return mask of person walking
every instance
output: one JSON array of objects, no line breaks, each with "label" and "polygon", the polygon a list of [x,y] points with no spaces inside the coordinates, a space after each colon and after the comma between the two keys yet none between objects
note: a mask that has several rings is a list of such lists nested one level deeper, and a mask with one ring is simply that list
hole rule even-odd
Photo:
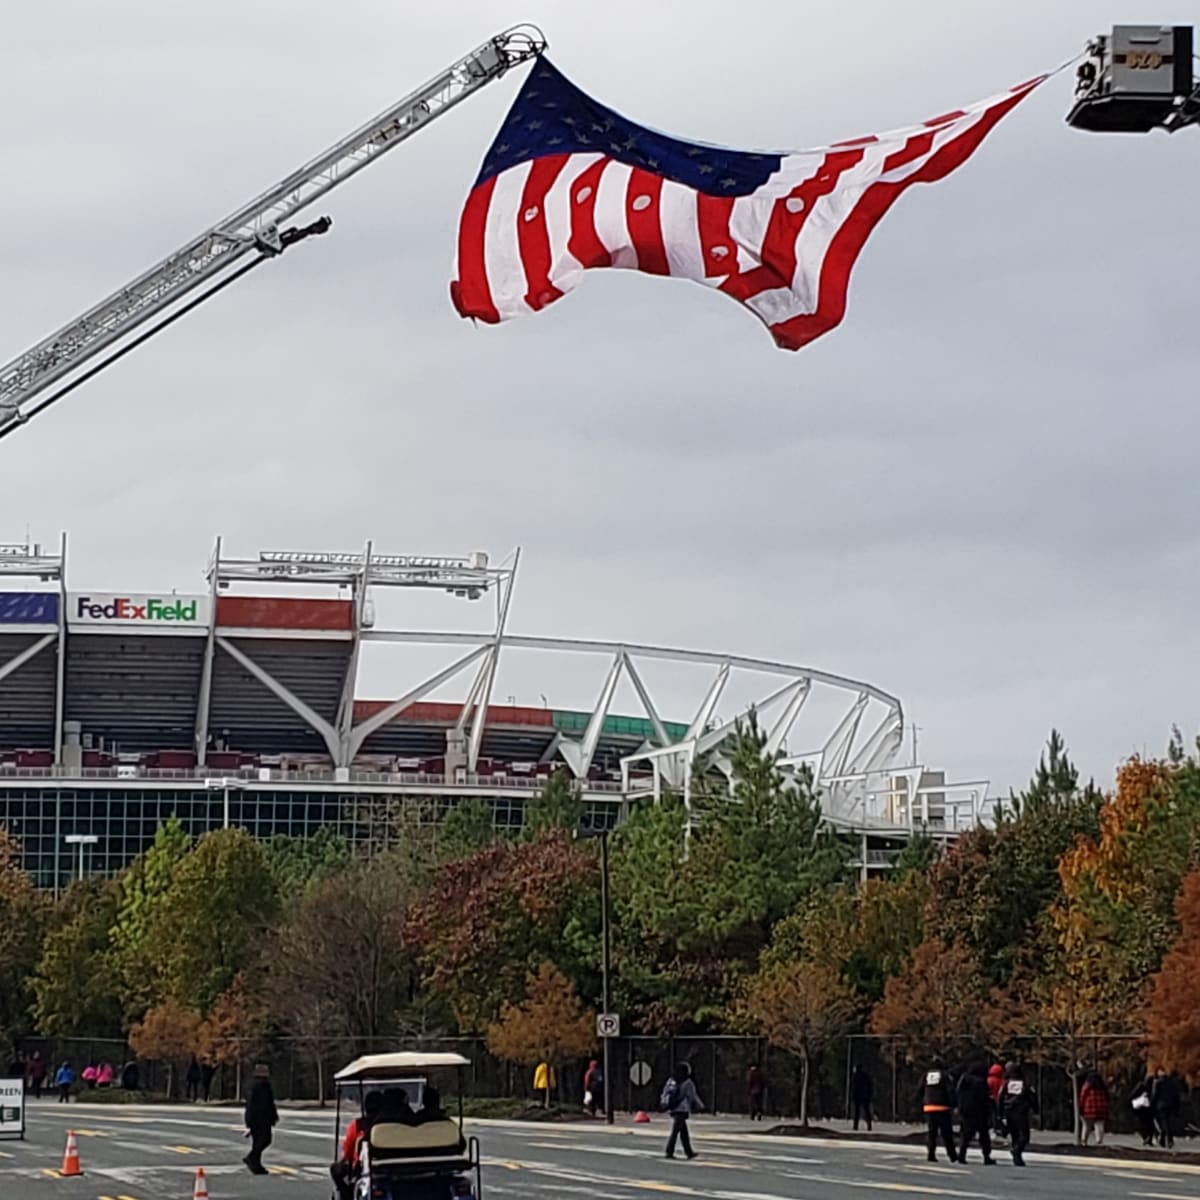
[{"label": "person walking", "polygon": [[1038,1099],[1032,1087],[1025,1082],[1021,1065],[1011,1061],[1005,1068],[1002,1101],[1005,1124],[1008,1130],[1013,1164],[1024,1168],[1024,1152],[1031,1139],[1030,1113],[1038,1111]]},{"label": "person walking", "polygon": [[55,1075],[55,1085],[59,1091],[59,1103],[69,1103],[70,1091],[75,1081],[75,1073],[69,1062],[63,1061]]},{"label": "person walking", "polygon": [[873,1079],[861,1064],[856,1064],[851,1079],[852,1129],[858,1131],[860,1119],[864,1119],[868,1133],[872,1131]]},{"label": "person walking", "polygon": [[749,1117],[751,1121],[763,1119],[767,1078],[763,1069],[759,1063],[755,1061],[748,1070],[746,1077]]},{"label": "person walking", "polygon": [[210,1062],[206,1062],[202,1064],[202,1084],[203,1100],[206,1104],[210,1101],[212,1086],[216,1072],[216,1068],[214,1064]]},{"label": "person walking", "polygon": [[35,1051],[31,1057],[29,1064],[29,1081],[33,1098],[37,1100],[41,1099],[47,1072],[46,1064],[39,1051]]},{"label": "person walking", "polygon": [[923,1110],[927,1124],[927,1157],[929,1162],[937,1162],[936,1148],[939,1136],[943,1140],[950,1163],[956,1162],[952,1111],[953,1107],[950,1080],[940,1057],[935,1057],[925,1075],[922,1097]]},{"label": "person walking", "polygon": [[1153,1146],[1155,1135],[1154,1115],[1151,1105],[1151,1094],[1154,1083],[1154,1077],[1149,1075],[1136,1087],[1131,1097],[1131,1108],[1133,1109],[1136,1127],[1144,1147]]},{"label": "person walking", "polygon": [[676,1145],[681,1144],[686,1158],[690,1160],[697,1157],[691,1142],[688,1125],[689,1117],[705,1109],[696,1089],[689,1064],[683,1062],[676,1066],[674,1074],[667,1082],[661,1098],[661,1107],[672,1116],[672,1126],[665,1152],[666,1159],[674,1159]]},{"label": "person walking", "polygon": [[1087,1147],[1093,1134],[1097,1137],[1095,1143],[1098,1147],[1103,1145],[1106,1124],[1110,1114],[1110,1098],[1107,1086],[1097,1070],[1093,1070],[1088,1073],[1080,1093],[1080,1109],[1083,1129],[1082,1136],[1082,1144]]},{"label": "person walking", "polygon": [[254,1069],[252,1086],[245,1107],[245,1122],[252,1147],[243,1160],[253,1175],[261,1175],[269,1173],[262,1162],[262,1154],[272,1143],[272,1131],[279,1119],[270,1078],[269,1067],[260,1063]]},{"label": "person walking", "polygon": [[98,1088],[105,1089],[110,1088],[113,1084],[115,1076],[115,1071],[113,1065],[107,1061],[102,1061],[98,1068],[96,1083]]},{"label": "person walking", "polygon": [[1174,1149],[1173,1130],[1182,1106],[1182,1097],[1178,1081],[1161,1066],[1157,1071],[1151,1089],[1150,1096],[1154,1125],[1160,1147]]},{"label": "person walking", "polygon": [[958,1081],[956,1089],[956,1100],[961,1119],[961,1133],[958,1159],[960,1163],[965,1163],[968,1148],[974,1138],[978,1136],[984,1165],[996,1165],[992,1152],[989,1126],[991,1121],[992,1107],[988,1083],[983,1073],[982,1064],[968,1064]]},{"label": "person walking", "polygon": [[998,1062],[992,1064],[988,1071],[987,1084],[991,1102],[993,1129],[996,1136],[1002,1138],[1007,1136],[1003,1118],[1002,1094],[1004,1079],[1004,1067]]},{"label": "person walking", "polygon": [[83,1082],[89,1090],[96,1089],[99,1072],[97,1065],[93,1063],[89,1062],[82,1072],[81,1077]]},{"label": "person walking", "polygon": [[597,1060],[591,1060],[584,1076],[584,1103],[591,1116],[596,1117],[598,1109],[606,1113],[604,1092],[605,1082],[602,1068]]},{"label": "person walking", "polygon": [[202,1077],[200,1065],[195,1055],[193,1055],[187,1069],[185,1079],[187,1100],[194,1103],[198,1101]]}]

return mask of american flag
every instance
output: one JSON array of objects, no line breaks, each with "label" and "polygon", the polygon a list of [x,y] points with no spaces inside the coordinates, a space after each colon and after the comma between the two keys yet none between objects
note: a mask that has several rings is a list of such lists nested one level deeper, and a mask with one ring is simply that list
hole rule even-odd
[{"label": "american flag", "polygon": [[494,323],[543,308],[577,286],[586,268],[615,267],[690,279],[726,293],[755,313],[783,349],[797,350],[842,322],[852,268],[874,226],[908,187],[941,179],[965,161],[999,121],[1048,77],[1039,76],[1000,95],[911,127],[796,153],[753,153],[688,142],[636,124],[586,95],[543,57],[534,66],[486,157],[461,217],[452,301],[462,316]]}]

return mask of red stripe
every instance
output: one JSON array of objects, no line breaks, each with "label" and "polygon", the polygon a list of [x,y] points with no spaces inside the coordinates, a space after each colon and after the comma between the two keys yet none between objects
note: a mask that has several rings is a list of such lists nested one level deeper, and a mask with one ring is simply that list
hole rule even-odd
[{"label": "red stripe", "polygon": [[458,257],[459,279],[451,283],[450,290],[452,303],[461,316],[481,320],[487,323],[498,323],[499,315],[491,296],[487,272],[485,238],[487,218],[496,181],[495,175],[471,191],[460,220]]},{"label": "red stripe", "polygon": [[527,282],[526,302],[535,312],[563,295],[562,291],[551,283],[550,276],[552,257],[545,211],[545,198],[567,161],[568,155],[560,154],[537,158],[532,164],[523,190],[520,210],[517,215],[518,247]]},{"label": "red stripe", "polygon": [[611,160],[603,157],[576,179],[571,188],[570,203],[571,234],[568,244],[568,250],[584,268],[607,267],[611,265],[611,256],[597,234],[594,213],[601,176]]},{"label": "red stripe", "polygon": [[[915,184],[940,180],[962,163],[975,151],[995,125],[1029,93],[1024,92],[1009,97],[993,106],[976,124],[938,149],[921,168],[904,180],[896,182],[876,182],[867,189],[853,211],[834,236],[821,267],[817,313],[800,315],[770,326],[778,346],[796,351],[835,327],[844,319],[849,280],[854,264],[874,227],[906,189]],[[893,158],[907,153],[907,146]]]},{"label": "red stripe", "polygon": [[836,142],[831,144],[832,148],[848,148],[867,145],[876,143],[880,139],[875,135],[867,135],[867,136]]},{"label": "red stripe", "polygon": [[738,273],[737,249],[729,227],[734,203],[733,197],[720,197],[699,193],[697,197],[697,223],[706,277],[719,277]]},{"label": "red stripe", "polygon": [[865,155],[861,148],[828,152],[814,175],[792,189],[787,197],[776,201],[772,208],[760,255],[763,267],[743,276],[736,291],[732,288],[721,289],[743,300],[767,290],[780,287],[792,288],[797,262],[797,242],[804,225],[817,202],[837,189],[842,174],[860,163]]},{"label": "red stripe", "polygon": [[948,124],[960,119],[967,115],[964,110],[956,110],[928,120],[924,122],[924,126],[931,127],[940,126]]},{"label": "red stripe", "polygon": [[625,201],[627,226],[632,244],[638,254],[638,269],[647,273],[665,275],[670,273],[661,224],[660,207],[663,177],[635,167],[628,178]]},{"label": "red stripe", "polygon": [[910,136],[902,148],[894,152],[885,159],[882,169],[883,173],[888,173],[930,153],[937,131],[931,130],[928,132]]}]

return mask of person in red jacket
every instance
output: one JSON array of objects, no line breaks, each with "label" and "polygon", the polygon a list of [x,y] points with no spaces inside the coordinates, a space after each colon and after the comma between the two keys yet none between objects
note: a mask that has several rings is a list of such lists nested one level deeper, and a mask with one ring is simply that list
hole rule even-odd
[{"label": "person in red jacket", "polygon": [[368,1136],[372,1124],[378,1119],[382,1106],[383,1094],[377,1090],[366,1093],[363,1104],[364,1110],[363,1115],[351,1121],[343,1140],[341,1158],[331,1166],[330,1173],[341,1200],[351,1200],[360,1167],[362,1141]]},{"label": "person in red jacket", "polygon": [[1004,1067],[998,1063],[994,1063],[989,1070],[987,1080],[988,1089],[992,1104],[993,1116],[993,1127],[996,1134],[1001,1137],[1006,1135],[1001,1101],[1004,1079]]},{"label": "person in red jacket", "polygon": [[1105,1124],[1109,1117],[1110,1109],[1110,1098],[1108,1090],[1102,1078],[1097,1071],[1093,1070],[1088,1072],[1080,1094],[1080,1111],[1083,1123],[1082,1145],[1088,1145],[1092,1132],[1096,1134],[1096,1146],[1102,1146],[1105,1132]]}]

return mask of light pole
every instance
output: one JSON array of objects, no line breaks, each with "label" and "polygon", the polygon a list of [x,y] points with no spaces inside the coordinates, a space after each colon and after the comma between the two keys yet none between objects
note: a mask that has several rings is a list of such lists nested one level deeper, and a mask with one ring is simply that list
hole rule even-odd
[{"label": "light pole", "polygon": [[78,870],[78,878],[81,882],[84,878],[84,861],[85,847],[97,845],[100,839],[98,835],[84,834],[74,834],[65,836],[64,840],[67,845],[75,845],[79,847]]},{"label": "light pole", "polygon": [[[575,835],[581,839],[599,838],[601,851],[602,958],[602,1010],[607,1014],[610,1010],[610,957],[611,953],[610,936],[609,887],[608,829],[594,829],[589,827],[578,831]],[[610,1070],[611,1062],[611,1038],[606,1036],[602,1040],[603,1073],[606,1122],[611,1126],[614,1122],[613,1097],[614,1088]]]},{"label": "light pole", "polygon": [[223,792],[223,829],[230,829],[230,790],[243,791],[246,785],[241,780],[228,777],[222,778],[205,778],[205,790],[215,791],[219,790]]}]

